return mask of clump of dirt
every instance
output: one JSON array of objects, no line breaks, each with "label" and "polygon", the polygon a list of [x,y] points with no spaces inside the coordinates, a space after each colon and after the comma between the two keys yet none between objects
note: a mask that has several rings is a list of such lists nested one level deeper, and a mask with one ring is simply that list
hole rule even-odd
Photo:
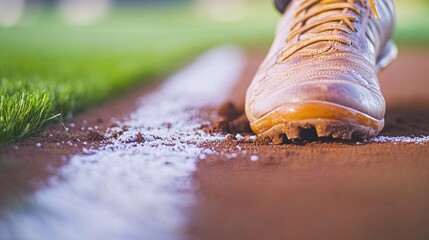
[{"label": "clump of dirt", "polygon": [[228,101],[220,105],[216,111],[218,118],[211,123],[210,126],[203,126],[203,130],[209,133],[221,133],[228,134],[226,133],[235,134],[239,133],[241,134],[252,133],[249,122],[243,110],[238,109],[232,102]]},{"label": "clump of dirt", "polygon": [[232,120],[238,118],[241,114],[242,116],[243,112],[237,109],[237,107],[230,101],[229,101],[220,105],[217,110],[216,109],[218,115],[223,118],[228,120]]}]

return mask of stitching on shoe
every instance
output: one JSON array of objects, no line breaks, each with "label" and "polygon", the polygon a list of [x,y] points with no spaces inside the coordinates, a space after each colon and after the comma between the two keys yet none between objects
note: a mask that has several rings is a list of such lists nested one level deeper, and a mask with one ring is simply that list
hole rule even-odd
[{"label": "stitching on shoe", "polygon": [[382,97],[382,95],[375,89],[370,85],[365,85],[357,81],[344,80],[340,79],[327,79],[323,80],[317,79],[313,79],[315,80],[311,80],[299,81],[289,82],[285,85],[280,88],[274,90],[268,91],[264,91],[263,93],[268,95],[276,91],[281,91],[291,86],[292,85],[302,85],[318,83],[344,83],[351,84],[362,87],[366,89],[380,97]]},{"label": "stitching on shoe", "polygon": [[318,68],[312,68],[311,70],[307,70],[302,68],[297,68],[293,70],[287,72],[281,73],[275,73],[270,75],[270,76],[277,77],[288,77],[297,73],[303,72],[306,71],[311,73],[312,72],[319,71],[319,70],[324,68],[341,67],[353,67],[359,70],[363,71],[368,74],[374,74],[374,72],[372,72],[366,68],[355,62],[333,62],[329,63],[322,63],[324,64],[318,66]]}]

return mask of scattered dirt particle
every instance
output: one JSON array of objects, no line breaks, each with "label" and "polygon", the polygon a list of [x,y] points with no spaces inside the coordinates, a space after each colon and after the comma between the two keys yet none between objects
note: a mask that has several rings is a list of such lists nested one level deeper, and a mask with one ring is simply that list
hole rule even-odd
[{"label": "scattered dirt particle", "polygon": [[162,140],[163,138],[159,136],[154,135],[153,138],[156,140]]},{"label": "scattered dirt particle", "polygon": [[140,132],[136,134],[135,138],[136,142],[141,143],[145,142],[145,140],[144,135]]},{"label": "scattered dirt particle", "polygon": [[112,137],[116,139],[122,135],[123,135],[124,131],[116,131],[118,132],[114,132],[112,135]]},{"label": "scattered dirt particle", "polygon": [[162,146],[173,147],[177,145],[174,143],[161,143]]},{"label": "scattered dirt particle", "polygon": [[95,142],[103,141],[105,138],[103,134],[97,131],[89,131],[87,134],[86,138],[88,141]]},{"label": "scattered dirt particle", "polygon": [[162,127],[169,129],[171,129],[172,125],[173,124],[166,122],[168,123],[164,123],[163,122]]},{"label": "scattered dirt particle", "polygon": [[251,144],[255,142],[256,138],[254,138],[251,136],[244,136],[243,138],[238,140],[238,143],[242,143]]},{"label": "scattered dirt particle", "polygon": [[236,140],[237,140],[235,136],[231,134],[227,134],[224,140],[226,143],[232,143]]}]

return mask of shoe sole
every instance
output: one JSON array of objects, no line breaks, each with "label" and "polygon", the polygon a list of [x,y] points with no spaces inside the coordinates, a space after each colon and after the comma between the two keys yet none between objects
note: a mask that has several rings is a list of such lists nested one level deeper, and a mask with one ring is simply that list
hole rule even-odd
[{"label": "shoe sole", "polygon": [[[264,116],[260,119],[250,124],[252,130],[260,137],[270,139],[273,144],[281,144],[288,140],[303,139],[315,137],[323,138],[327,137],[331,137],[335,139],[352,140],[350,139],[364,140],[374,137],[381,131],[384,126],[384,119],[378,120],[366,114],[350,108],[332,103],[319,101],[310,101],[308,102],[292,103],[284,105],[272,111]],[[396,58],[398,50],[392,40],[387,45],[377,61],[377,73],[387,66]]]},{"label": "shoe sole", "polygon": [[304,139],[313,136],[304,136],[313,131],[317,137],[330,137],[338,139],[367,139],[377,135],[384,125],[384,120],[378,120],[368,115],[346,107],[326,102],[316,101],[311,102],[291,103],[280,107],[272,111],[260,119],[250,124],[253,131],[259,136],[263,138],[269,138],[275,144],[282,144],[286,139],[293,140],[302,138]]}]

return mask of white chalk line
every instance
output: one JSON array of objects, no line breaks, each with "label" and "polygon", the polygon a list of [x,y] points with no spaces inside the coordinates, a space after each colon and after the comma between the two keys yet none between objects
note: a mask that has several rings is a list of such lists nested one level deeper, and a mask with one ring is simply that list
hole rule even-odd
[{"label": "white chalk line", "polygon": [[374,138],[369,141],[371,143],[409,143],[420,144],[424,144],[429,142],[429,136],[414,136],[416,137],[408,136],[379,136]]},{"label": "white chalk line", "polygon": [[[198,117],[198,109],[207,106],[215,106],[226,98],[233,85],[239,78],[244,67],[245,59],[242,52],[234,47],[221,47],[204,54],[195,62],[166,81],[160,90],[142,99],[140,107],[130,116],[130,120],[122,123],[117,129],[109,129],[111,134],[123,126],[127,126],[129,130],[117,139],[111,138],[112,143],[95,150],[84,150],[88,154],[75,156],[60,172],[65,181],[52,180],[50,187],[36,192],[30,199],[31,211],[12,212],[7,214],[0,226],[0,239],[61,239],[65,240],[84,239],[180,239],[180,229],[186,222],[186,216],[182,210],[192,205],[194,184],[191,177],[196,168],[197,159],[211,153],[211,150],[199,148],[202,142],[219,140],[223,137],[219,135],[209,135],[199,130],[202,121]],[[125,143],[134,141],[138,133],[144,134],[144,142]]]}]

